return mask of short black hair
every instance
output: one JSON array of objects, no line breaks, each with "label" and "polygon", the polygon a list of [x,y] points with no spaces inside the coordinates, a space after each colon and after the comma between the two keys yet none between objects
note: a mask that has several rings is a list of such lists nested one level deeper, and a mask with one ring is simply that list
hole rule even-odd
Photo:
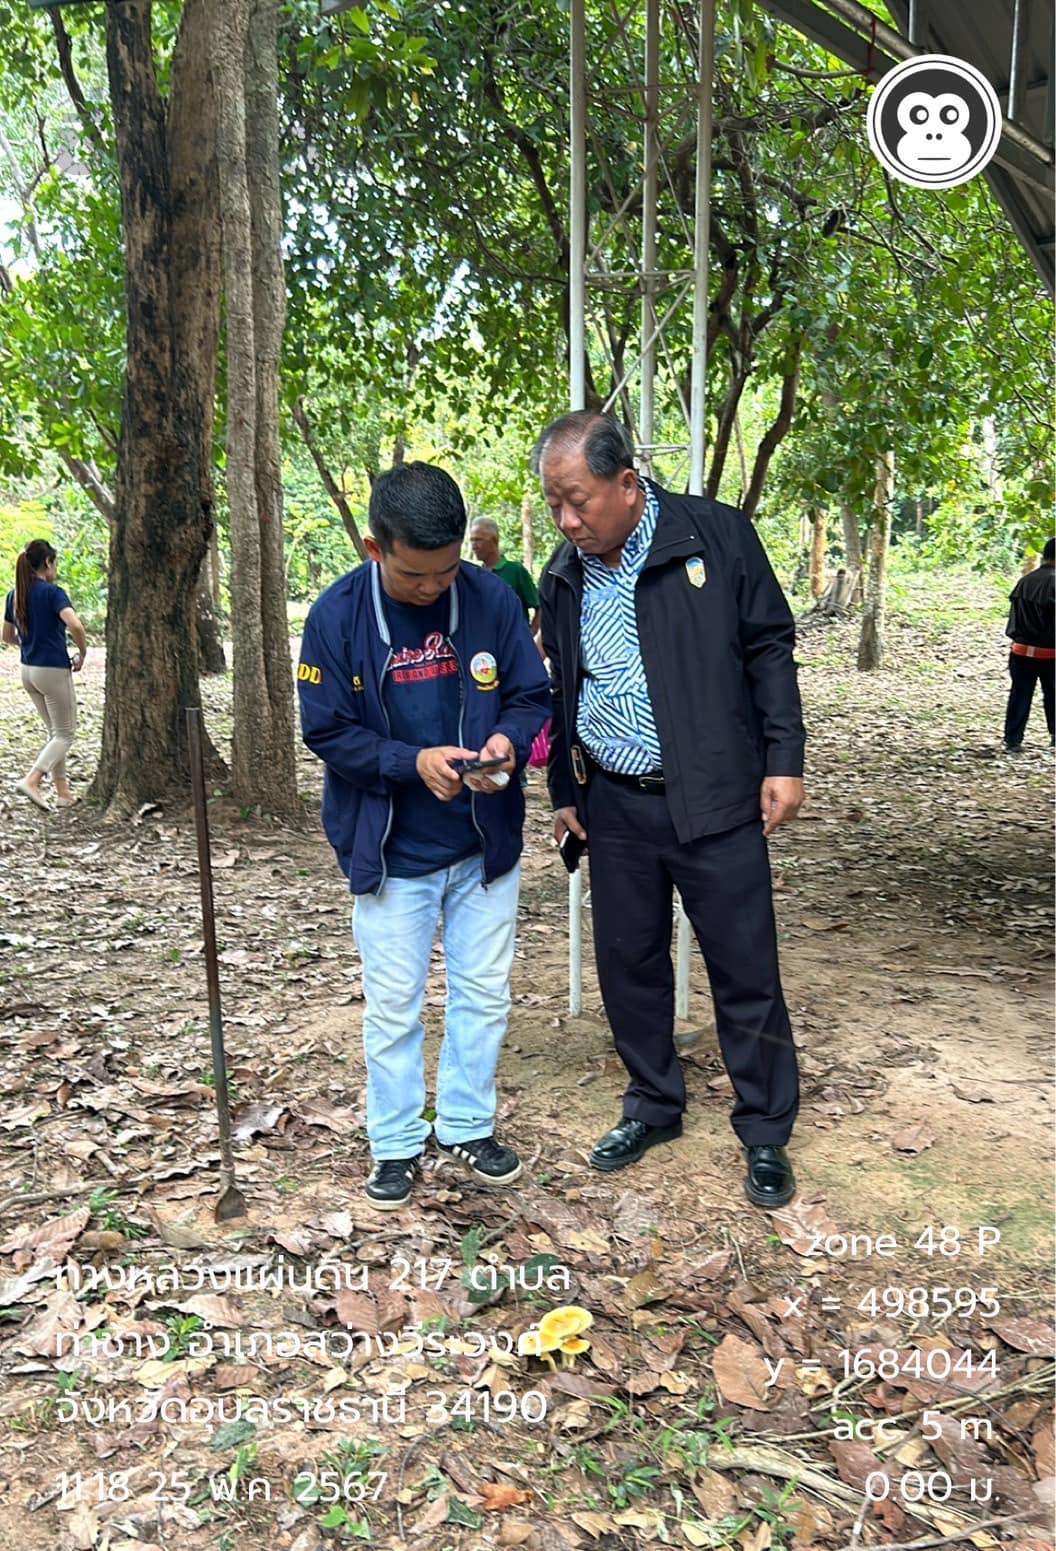
[{"label": "short black hair", "polygon": [[419,461],[398,465],[377,477],[371,492],[368,517],[370,530],[383,551],[390,553],[396,541],[411,549],[429,551],[462,542],[466,526],[466,511],[462,495],[454,479],[441,468]]},{"label": "short black hair", "polygon": [[1056,537],[1050,537],[1046,542],[1043,549],[1041,558],[1043,564],[1053,564],[1056,560]]},{"label": "short black hair", "polygon": [[598,479],[614,479],[622,470],[635,468],[633,445],[623,425],[611,416],[587,410],[580,410],[562,416],[547,427],[538,439],[532,453],[531,466],[534,473],[539,474],[543,458],[551,451],[568,452],[581,450],[589,470]]}]

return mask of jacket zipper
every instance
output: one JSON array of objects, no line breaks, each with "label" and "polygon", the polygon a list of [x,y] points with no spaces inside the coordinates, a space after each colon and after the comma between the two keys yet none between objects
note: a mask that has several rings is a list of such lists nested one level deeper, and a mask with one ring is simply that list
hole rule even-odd
[{"label": "jacket zipper", "polygon": [[[382,876],[376,894],[380,895],[387,880],[387,868],[384,849],[390,834],[394,819],[395,799],[390,794],[388,798],[388,814],[386,826],[380,844],[380,857]],[[393,652],[390,644],[379,678],[379,699],[385,720],[387,733],[391,739],[391,722],[385,701],[384,692],[385,676],[393,656]]]},{"label": "jacket zipper", "polygon": [[[459,671],[459,681],[460,703],[457,735],[459,746],[463,746],[463,727],[465,704],[465,684],[461,660],[457,649],[451,637],[445,634],[445,639],[452,649]],[[485,868],[486,844],[485,837],[477,822],[476,809],[476,794],[471,788],[470,793],[471,816],[474,827],[481,841],[481,881],[483,889],[488,887]]]}]

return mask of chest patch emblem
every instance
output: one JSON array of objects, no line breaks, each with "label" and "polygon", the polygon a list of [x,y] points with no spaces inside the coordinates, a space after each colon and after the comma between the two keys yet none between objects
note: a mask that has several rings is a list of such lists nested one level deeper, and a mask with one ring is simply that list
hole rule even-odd
[{"label": "chest patch emblem", "polygon": [[488,691],[496,688],[498,684],[498,670],[496,658],[489,652],[482,651],[475,654],[472,658],[470,664],[470,673],[473,680],[482,690]]},{"label": "chest patch emblem", "polygon": [[699,557],[690,557],[685,564],[686,574],[691,585],[698,589],[704,586],[706,579],[706,570],[703,560]]}]

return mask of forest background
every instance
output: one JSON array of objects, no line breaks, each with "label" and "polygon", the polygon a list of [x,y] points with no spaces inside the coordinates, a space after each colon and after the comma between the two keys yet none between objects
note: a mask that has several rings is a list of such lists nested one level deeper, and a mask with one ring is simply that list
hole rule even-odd
[{"label": "forest background", "polygon": [[[237,799],[281,812],[296,803],[293,756],[263,761],[238,730],[254,724],[285,750],[294,723],[285,644],[315,594],[358,560],[371,479],[404,456],[444,462],[461,482],[471,514],[497,518],[506,550],[539,571],[555,537],[527,464],[533,436],[567,404],[567,19],[560,8],[477,0],[437,6],[374,0],[327,20],[314,0],[218,7],[209,0],[131,0],[104,17],[92,4],[42,11],[0,0],[0,573],[30,537],[49,536],[61,551],[62,577],[96,640],[133,643],[146,695],[170,708],[132,738],[135,687],[109,677],[97,802],[128,809],[171,781],[177,710],[203,672],[223,666],[221,637],[235,639],[235,746],[230,776]],[[707,490],[755,517],[783,582],[803,608],[819,597],[863,612],[858,666],[880,666],[890,541],[896,573],[965,567],[992,578],[995,608],[1051,524],[1050,301],[982,179],[927,194],[892,183],[871,156],[863,129],[869,84],[743,0],[719,6],[714,133]],[[593,96],[591,143],[591,218],[603,220],[624,204],[640,151],[636,62],[611,14],[591,21]],[[676,108],[667,124],[659,224],[660,264],[685,267],[693,182],[693,126]],[[594,310],[587,365],[588,401],[603,404],[633,361],[640,299],[613,291]],[[676,318],[660,367],[658,442],[680,443],[690,350]],[[672,79],[692,79],[689,29],[665,40]],[[256,397],[256,481],[238,440],[248,394]],[[172,296],[175,331],[155,353],[151,329]],[[165,460],[181,440],[201,453],[192,474]],[[142,414],[144,380],[178,410]],[[685,464],[672,456],[656,470],[674,486],[685,481]],[[633,384],[615,402],[634,430]],[[283,268],[256,262],[281,245]]]}]

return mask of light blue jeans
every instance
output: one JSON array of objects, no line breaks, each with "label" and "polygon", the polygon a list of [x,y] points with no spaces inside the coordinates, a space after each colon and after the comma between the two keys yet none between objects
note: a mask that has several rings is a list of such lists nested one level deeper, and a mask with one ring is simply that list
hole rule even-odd
[{"label": "light blue jeans", "polygon": [[409,1158],[421,1152],[432,1126],[421,1116],[425,1103],[422,1007],[438,920],[442,917],[447,986],[444,1034],[437,1069],[435,1130],[438,1140],[448,1145],[493,1135],[496,1110],[495,1075],[511,1004],[510,982],[520,878],[519,865],[484,888],[479,855],[447,868],[420,878],[388,878],[380,894],[357,896],[354,911],[354,935],[362,961],[365,1004],[363,1031],[367,1075],[367,1126],[371,1152],[376,1161]]}]

